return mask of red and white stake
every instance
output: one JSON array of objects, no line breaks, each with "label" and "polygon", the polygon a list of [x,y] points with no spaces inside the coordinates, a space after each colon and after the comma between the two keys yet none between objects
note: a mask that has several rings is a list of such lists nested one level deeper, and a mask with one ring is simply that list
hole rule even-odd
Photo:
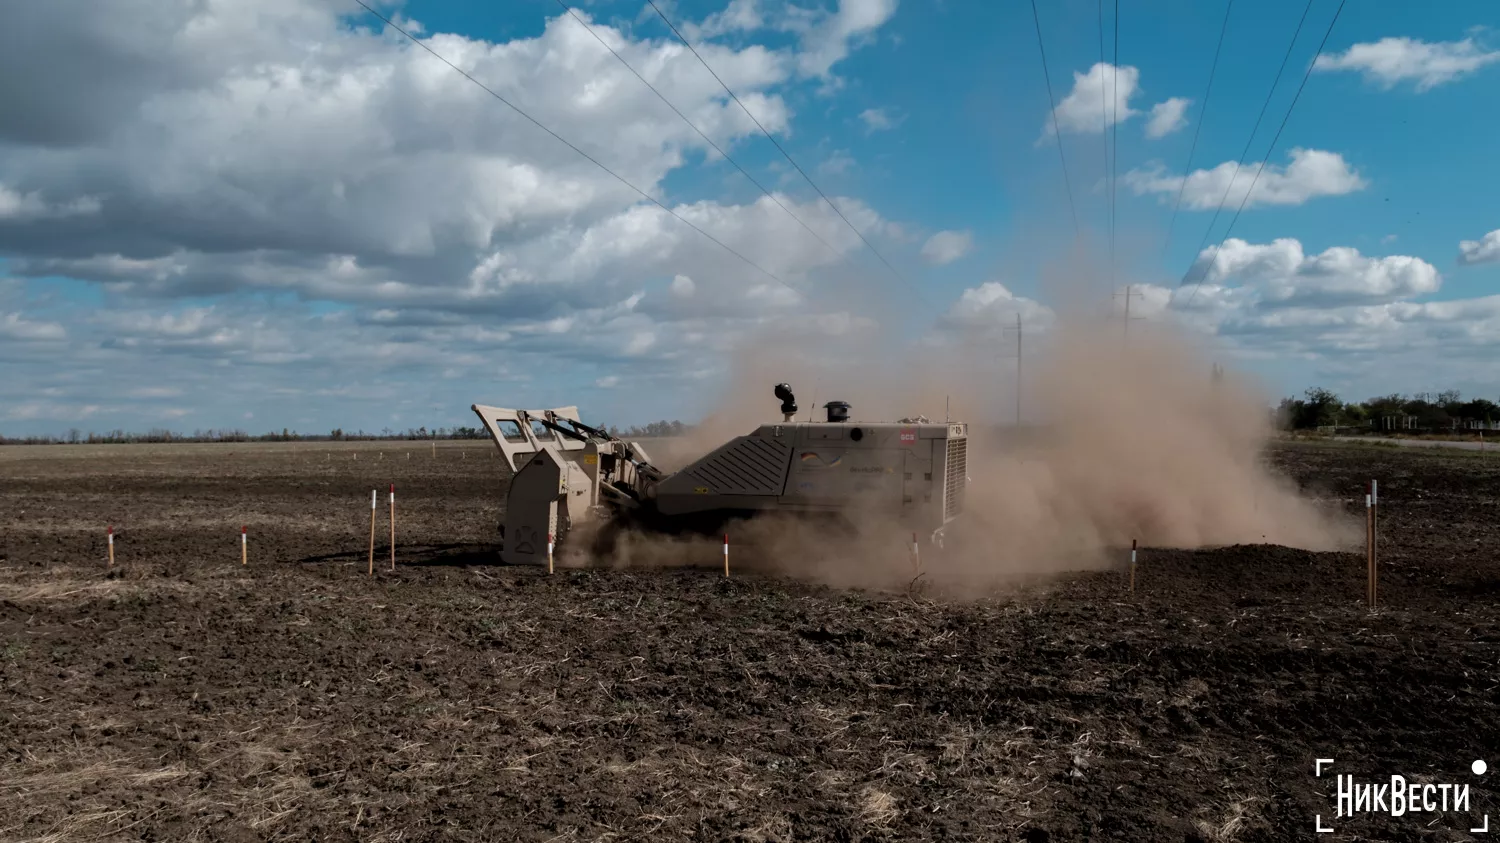
[{"label": "red and white stake", "polygon": [[550,576],[554,571],[554,535],[549,532],[547,542],[547,554],[548,572]]},{"label": "red and white stake", "polygon": [[242,547],[242,566],[247,565],[248,561],[247,528],[247,526],[242,525],[241,541]]},{"label": "red and white stake", "polygon": [[114,567],[115,560],[113,536],[113,528],[111,524],[107,530],[108,560],[108,568],[111,569]]},{"label": "red and white stake", "polygon": [[723,565],[724,577],[730,577],[729,558],[729,538],[727,532],[723,536]]},{"label": "red and white stake", "polygon": [[396,540],[396,524],[394,498],[394,484],[390,485],[390,570],[395,572]]},{"label": "red and white stake", "polygon": [[1371,479],[1372,512],[1372,596],[1376,599],[1372,601],[1372,605],[1378,602],[1378,512],[1379,508],[1378,495],[1378,480]]}]

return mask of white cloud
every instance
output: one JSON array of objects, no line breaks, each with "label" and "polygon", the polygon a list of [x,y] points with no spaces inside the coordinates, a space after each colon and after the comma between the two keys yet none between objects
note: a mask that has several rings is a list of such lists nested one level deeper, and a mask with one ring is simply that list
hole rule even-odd
[{"label": "white cloud", "polygon": [[672,293],[677,296],[686,298],[693,295],[696,288],[692,279],[685,275],[678,274],[674,277],[670,288]]},{"label": "white cloud", "polygon": [[1185,114],[1187,108],[1191,103],[1191,99],[1174,97],[1152,107],[1145,130],[1146,137],[1153,139],[1159,139],[1178,130],[1187,125]]},{"label": "white cloud", "polygon": [[620,383],[620,378],[616,374],[597,378],[594,384],[597,388],[610,389],[615,387]]},{"label": "white cloud", "polygon": [[1321,55],[1315,63],[1315,69],[1326,71],[1358,71],[1368,80],[1388,89],[1404,81],[1414,82],[1416,91],[1422,92],[1474,72],[1486,66],[1500,61],[1500,50],[1484,50],[1471,38],[1453,42],[1427,42],[1407,37],[1387,37],[1375,42],[1355,44],[1342,54]]},{"label": "white cloud", "polygon": [[901,122],[901,118],[892,117],[885,109],[872,108],[862,111],[859,116],[866,127],[867,132],[872,132],[892,129]]},{"label": "white cloud", "polygon": [[28,319],[21,313],[0,313],[0,340],[12,340],[30,342],[53,342],[67,340],[67,333],[63,325],[53,322],[39,322]]},{"label": "white cloud", "polygon": [[[799,49],[785,55],[788,66],[801,77],[820,79],[825,83],[821,90],[825,93],[835,90],[842,84],[830,73],[833,67],[848,56],[854,48],[871,40],[872,36],[894,16],[899,0],[838,0],[836,8],[830,11],[823,8],[822,3],[807,7],[786,3],[775,9],[765,9],[761,0],[733,0],[722,10],[710,15],[700,24],[677,20],[678,27],[694,42],[730,34],[743,35],[767,28],[797,36]],[[642,14],[655,16],[648,7]]]},{"label": "white cloud", "polygon": [[1331,247],[1316,255],[1305,255],[1300,241],[1286,237],[1267,244],[1253,244],[1231,237],[1221,249],[1205,248],[1184,280],[1214,288],[1234,279],[1254,290],[1262,306],[1329,306],[1386,302],[1437,292],[1441,285],[1441,276],[1433,265],[1413,256],[1365,257],[1351,247]]},{"label": "white cloud", "polygon": [[[349,31],[322,0],[273,0],[251,13],[223,4],[151,5],[143,17],[111,5],[87,22],[51,3],[24,6],[18,26],[41,35],[0,51],[0,72],[70,55],[80,74],[58,79],[56,93],[0,112],[0,250],[22,276],[70,275],[106,285],[112,294],[137,301],[264,291],[366,309],[359,321],[409,329],[459,316],[487,318],[492,336],[519,342],[550,334],[539,327],[590,314],[622,326],[593,349],[618,353],[657,320],[720,320],[741,330],[792,296],[750,292],[769,279],[655,207],[428,55],[398,38]],[[569,16],[553,17],[539,36],[494,44],[444,33],[431,38],[432,47],[642,188],[661,196],[663,180],[707,146]],[[741,205],[687,199],[672,209],[800,290],[839,272],[861,241],[825,203],[776,197],[818,233],[814,238],[770,198]],[[595,23],[596,31],[723,146],[759,132],[687,51],[668,40],[637,40],[618,29]],[[260,361],[286,336],[272,323],[253,328],[213,310],[183,311],[146,312],[134,330],[123,325],[113,340],[117,350],[237,347],[260,336]],[[779,90],[794,83],[802,49],[706,44],[699,51],[772,131],[786,131],[790,117]],[[830,33],[848,36],[842,53],[890,17],[894,3],[846,2],[832,15],[793,16],[803,37],[828,48]],[[608,310],[644,282],[677,276],[693,279],[697,295],[652,299],[622,314]],[[830,196],[865,236],[889,236],[892,226],[855,198]],[[752,26],[755,3],[736,3],[725,12],[738,30]],[[58,213],[95,200],[103,225]],[[102,56],[157,64],[95,72]],[[646,354],[672,354],[666,331]],[[100,48],[74,56],[67,49],[80,38]]]},{"label": "white cloud", "polygon": [[921,256],[928,263],[934,265],[947,265],[967,255],[973,248],[972,232],[966,230],[960,231],[939,231],[927,239],[921,250]]},{"label": "white cloud", "polygon": [[945,322],[951,326],[963,329],[993,331],[1013,327],[1019,315],[1023,329],[1029,327],[1043,331],[1055,322],[1055,313],[1048,307],[1030,298],[1017,296],[1001,282],[991,281],[963,291],[945,315]]},{"label": "white cloud", "polygon": [[62,203],[48,203],[37,190],[22,194],[0,183],[0,221],[27,221],[97,214],[100,208],[100,200],[92,196],[80,196]]},{"label": "white cloud", "polygon": [[[732,33],[752,32],[765,26],[765,20],[760,8],[759,0],[731,0],[724,10],[709,15],[701,24],[694,25],[688,22],[679,23],[679,27],[694,40],[713,38]],[[642,11],[642,15],[655,14],[648,8]]]},{"label": "white cloud", "polygon": [[1186,177],[1186,187],[1183,177],[1168,174],[1160,165],[1145,169],[1133,169],[1124,176],[1124,182],[1138,195],[1157,194],[1165,202],[1173,200],[1181,190],[1183,207],[1194,210],[1206,210],[1218,208],[1222,199],[1226,207],[1237,208],[1255,184],[1246,207],[1261,205],[1300,205],[1316,197],[1344,195],[1364,189],[1369,183],[1337,153],[1310,149],[1296,148],[1290,151],[1291,163],[1283,168],[1269,163],[1255,180],[1255,174],[1260,163],[1248,162],[1236,172],[1235,161],[1224,162],[1210,170],[1195,170]]},{"label": "white cloud", "polygon": [[1500,262],[1500,228],[1486,234],[1478,241],[1467,240],[1459,242],[1460,250],[1459,263],[1463,265],[1474,265],[1487,263]]},{"label": "white cloud", "polygon": [[1139,80],[1139,69],[1128,66],[1116,67],[1106,63],[1097,63],[1086,73],[1073,72],[1074,88],[1058,104],[1053,115],[1046,121],[1038,144],[1045,142],[1052,136],[1054,118],[1061,133],[1097,133],[1118,122],[1122,122],[1139,113],[1129,108],[1129,101],[1136,92]]},{"label": "white cloud", "polygon": [[818,170],[821,175],[841,175],[847,173],[856,166],[856,162],[850,155],[847,150],[835,150],[823,161],[818,166]]},{"label": "white cloud", "polygon": [[41,401],[22,401],[0,408],[0,418],[13,421],[27,421],[41,419],[52,419],[67,422],[81,421],[97,415],[106,408],[97,404],[70,404]]},{"label": "white cloud", "polygon": [[837,9],[830,13],[819,15],[801,10],[789,9],[785,19],[789,25],[802,31],[802,50],[798,58],[799,69],[807,76],[828,78],[833,65],[847,57],[853,44],[869,38],[895,14],[899,0],[839,0]]}]

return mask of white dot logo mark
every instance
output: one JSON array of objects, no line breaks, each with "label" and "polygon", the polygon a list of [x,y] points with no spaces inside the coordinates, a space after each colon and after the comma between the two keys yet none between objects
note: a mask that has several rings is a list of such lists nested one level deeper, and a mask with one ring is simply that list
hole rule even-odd
[{"label": "white dot logo mark", "polygon": [[1472,763],[1471,768],[1472,772],[1476,775],[1484,775],[1487,771],[1487,763],[1482,759],[1480,760],[1476,760]]}]

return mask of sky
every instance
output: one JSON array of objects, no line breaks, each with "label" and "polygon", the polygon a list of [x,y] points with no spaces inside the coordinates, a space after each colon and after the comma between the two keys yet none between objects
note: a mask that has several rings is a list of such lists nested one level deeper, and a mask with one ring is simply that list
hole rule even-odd
[{"label": "sky", "polygon": [[622,425],[703,415],[720,399],[732,360],[770,326],[826,344],[873,335],[911,346],[997,336],[1018,318],[1040,339],[1058,322],[1063,274],[1086,272],[1088,307],[1107,319],[1130,296],[1133,317],[1173,322],[1206,338],[1216,359],[1258,376],[1277,395],[1325,385],[1349,398],[1449,389],[1500,399],[1500,73],[1500,6],[1486,0],[1417,4],[1388,0],[1240,0],[1143,0],[1041,3],[942,0],[656,0],[664,16],[641,0],[367,1],[422,43],[417,45],[351,0],[56,0],[15,6],[0,42],[0,435],[153,428],[328,431],[473,424],[469,405],[580,406],[589,421]]}]

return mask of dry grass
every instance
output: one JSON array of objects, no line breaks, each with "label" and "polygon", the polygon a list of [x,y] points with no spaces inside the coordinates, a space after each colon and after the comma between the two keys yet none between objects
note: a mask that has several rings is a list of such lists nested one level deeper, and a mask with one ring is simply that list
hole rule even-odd
[{"label": "dry grass", "polygon": [[889,826],[901,813],[896,799],[892,794],[872,786],[867,786],[862,791],[859,806],[859,817],[866,823],[877,828]]},{"label": "dry grass", "polygon": [[1253,797],[1247,797],[1234,802],[1229,806],[1221,820],[1216,823],[1203,820],[1196,821],[1195,825],[1204,838],[1212,843],[1231,843],[1254,821],[1249,812],[1251,806],[1263,800]]},{"label": "dry grass", "polygon": [[304,769],[302,749],[318,738],[315,728],[293,725],[271,731],[257,727],[230,734],[202,745],[192,759],[159,766],[159,759],[121,755],[96,744],[46,756],[27,755],[20,761],[0,767],[0,839],[18,839],[20,831],[42,827],[48,829],[33,840],[73,840],[115,837],[148,822],[159,823],[176,817],[189,818],[200,828],[209,820],[227,821],[228,825],[268,834],[300,810],[324,807]]}]

